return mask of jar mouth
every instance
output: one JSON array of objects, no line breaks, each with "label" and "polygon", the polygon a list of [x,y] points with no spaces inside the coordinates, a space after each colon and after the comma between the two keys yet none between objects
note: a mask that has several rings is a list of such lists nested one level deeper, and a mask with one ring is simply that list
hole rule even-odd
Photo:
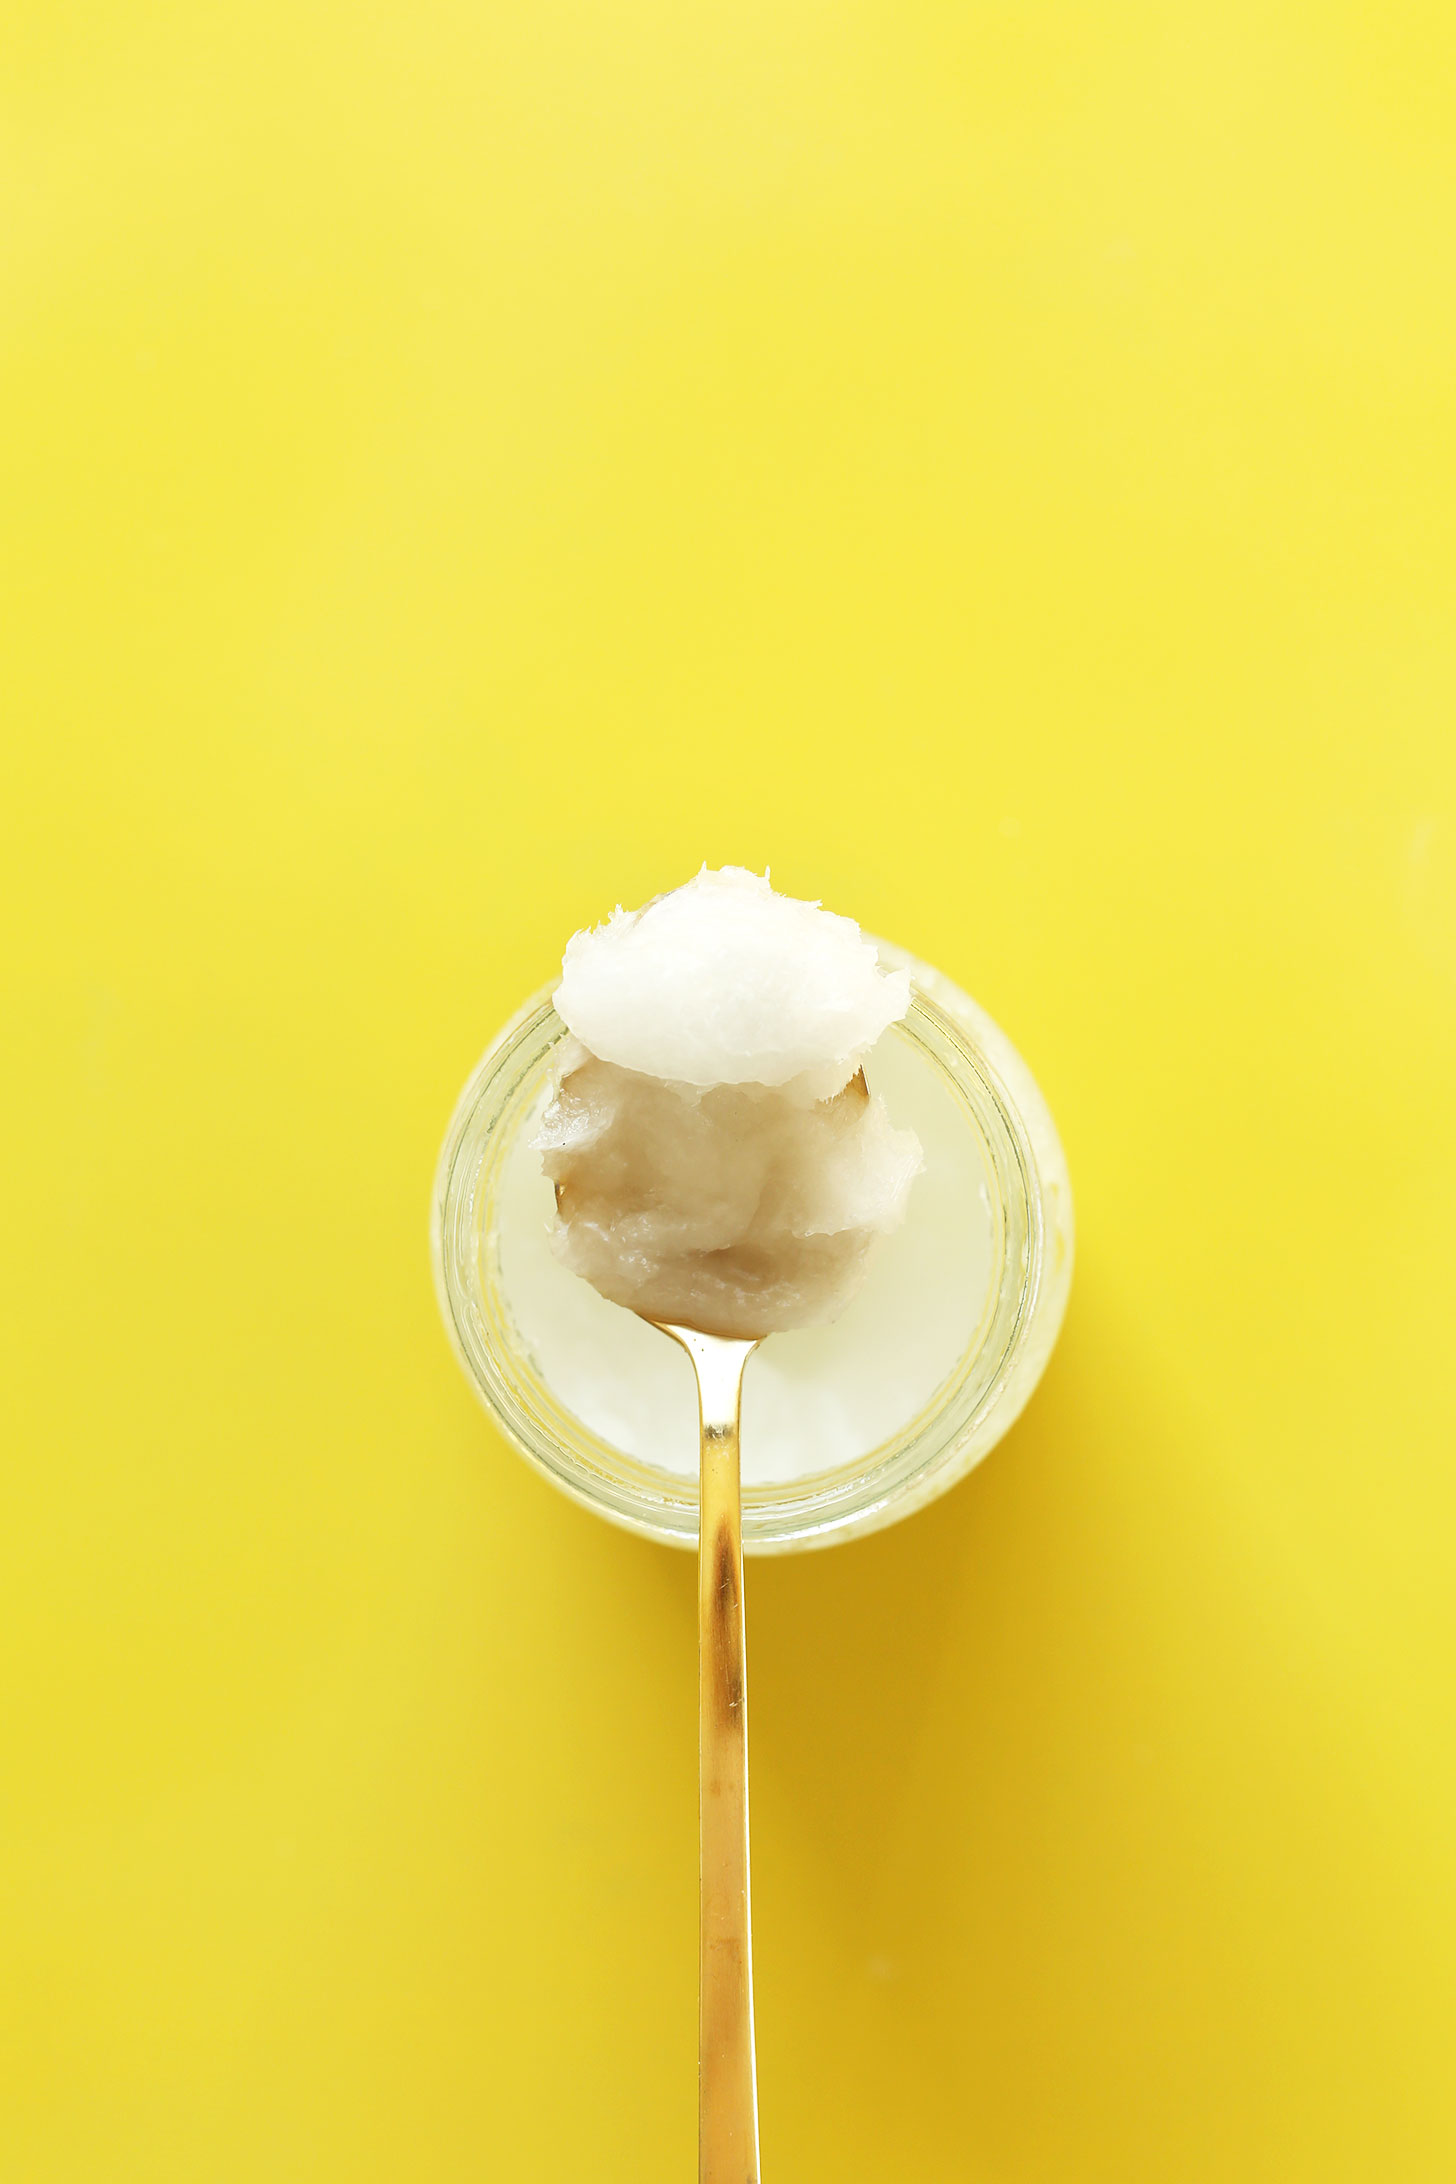
[{"label": "jar mouth", "polygon": [[[916,1415],[865,1457],[789,1480],[744,1485],[743,1526],[746,1551],[768,1553],[825,1545],[869,1531],[928,1501],[959,1477],[999,1437],[1037,1376],[1018,1371],[1042,1288],[1046,1229],[1036,1157],[1023,1117],[977,1040],[917,977],[945,984],[900,951],[884,950],[912,973],[911,1008],[894,1032],[910,1041],[945,1084],[977,1137],[988,1180],[992,1230],[992,1271],[980,1320],[954,1368]],[[502,1272],[496,1229],[505,1164],[540,1100],[557,1046],[567,1034],[545,990],[532,998],[494,1040],[461,1093],[439,1157],[432,1210],[432,1258],[441,1311],[460,1364],[488,1413],[516,1450],[572,1498],[619,1525],[667,1544],[697,1545],[697,1482],[631,1456],[593,1430],[555,1394],[517,1329]]]}]

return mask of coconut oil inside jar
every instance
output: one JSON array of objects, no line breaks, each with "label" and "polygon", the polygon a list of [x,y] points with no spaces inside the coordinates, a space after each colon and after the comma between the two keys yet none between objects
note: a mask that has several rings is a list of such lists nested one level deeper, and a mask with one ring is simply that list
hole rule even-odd
[{"label": "coconut oil inside jar", "polygon": [[[838,1319],[766,1343],[745,1380],[742,1449],[745,1487],[794,1482],[856,1463],[905,1428],[954,1376],[988,1308],[997,1269],[990,1175],[976,1132],[952,1087],[905,1032],[893,1025],[881,1035],[865,1068],[870,1091],[883,1100],[897,1128],[915,1133],[924,1157],[900,1226],[876,1240],[861,1287]],[[521,1341],[551,1392],[593,1434],[642,1463],[686,1479],[696,1474],[696,1396],[688,1362],[649,1327],[603,1297],[559,1260],[552,1248],[555,1198],[535,1141],[552,1093],[545,1089],[528,1126],[517,1132],[502,1169],[495,1226],[500,1285]]]}]

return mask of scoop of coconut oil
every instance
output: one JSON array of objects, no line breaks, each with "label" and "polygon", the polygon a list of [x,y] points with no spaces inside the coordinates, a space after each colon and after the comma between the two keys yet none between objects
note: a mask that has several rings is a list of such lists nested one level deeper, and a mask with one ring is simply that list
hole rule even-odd
[{"label": "scoop of coconut oil", "polygon": [[822,1325],[837,1318],[861,1286],[876,1239],[899,1227],[922,1155],[915,1135],[895,1127],[862,1068],[881,1035],[910,1005],[907,974],[885,970],[853,921],[775,893],[766,879],[734,867],[702,872],[680,889],[570,941],[554,1005],[574,1037],[563,1045],[554,1092],[535,1141],[557,1197],[553,1250],[604,1297],[656,1321],[738,1338]]}]

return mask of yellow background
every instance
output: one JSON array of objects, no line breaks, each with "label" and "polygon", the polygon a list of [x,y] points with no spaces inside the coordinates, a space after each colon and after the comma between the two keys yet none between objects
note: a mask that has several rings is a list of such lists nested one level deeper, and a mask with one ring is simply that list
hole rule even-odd
[{"label": "yellow background", "polygon": [[475,1055],[579,924],[718,860],[755,862],[937,962],[990,1006],[1033,1062],[1061,1123],[1080,1200],[1081,1262],[1064,1343],[1025,1423],[967,1487],[896,1533],[750,1576],[763,2135],[769,2184],[1441,2184],[1456,2173],[1452,1549],[1456,1142],[1456,14],[1438,5],[867,0],[378,0],[5,0],[0,81],[5,1272],[0,2175],[19,2184],[605,2184],[694,2174],[695,1800],[692,1568],[568,1506],[495,1440],[446,1351],[427,1277],[426,1204],[437,1139]]}]

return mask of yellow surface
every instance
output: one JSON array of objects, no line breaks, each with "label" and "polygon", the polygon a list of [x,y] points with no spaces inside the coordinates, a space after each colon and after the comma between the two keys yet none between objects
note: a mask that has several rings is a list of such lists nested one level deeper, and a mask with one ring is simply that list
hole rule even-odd
[{"label": "yellow surface", "polygon": [[446,1351],[427,1277],[426,1202],[437,1138],[475,1054],[579,923],[719,859],[754,861],[934,960],[980,995],[1031,1057],[1061,1122],[1080,1198],[1081,1266],[1063,1346],[1030,1416],[973,1482],[898,1533],[750,1577],[763,2133],[771,2184],[1442,2184],[1456,2172],[1452,1549],[1456,1189],[1456,13],[1433,5],[804,4],[5,0],[0,80],[5,1274],[0,2176],[19,2184],[665,2184],[694,2175],[695,1885],[692,1570],[559,1500],[495,1441]]}]

